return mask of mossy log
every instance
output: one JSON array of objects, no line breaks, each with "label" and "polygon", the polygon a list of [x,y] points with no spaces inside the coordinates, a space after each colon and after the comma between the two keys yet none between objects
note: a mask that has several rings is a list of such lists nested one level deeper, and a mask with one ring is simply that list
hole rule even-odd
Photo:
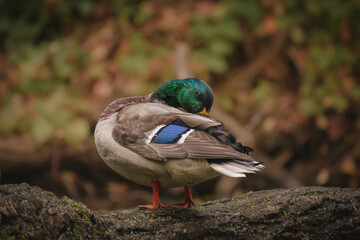
[{"label": "mossy log", "polygon": [[239,197],[217,200],[198,205],[190,209],[166,208],[155,210],[150,210],[135,208],[125,210],[105,211],[91,211],[84,205],[66,197],[58,198],[52,193],[26,184],[17,185],[0,185],[0,239],[167,239],[360,239],[360,189],[314,187],[305,187],[293,189],[283,189],[251,192]]}]

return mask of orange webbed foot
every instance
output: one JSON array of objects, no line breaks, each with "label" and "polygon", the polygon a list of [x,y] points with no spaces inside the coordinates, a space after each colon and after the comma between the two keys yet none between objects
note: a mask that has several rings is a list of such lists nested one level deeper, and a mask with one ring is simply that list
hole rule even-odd
[{"label": "orange webbed foot", "polygon": [[186,202],[182,203],[178,203],[170,204],[166,205],[166,207],[175,207],[186,208],[190,208],[195,204],[192,202]]},{"label": "orange webbed foot", "polygon": [[136,207],[143,208],[144,208],[152,210],[160,208],[165,207],[165,205],[161,203],[157,204],[149,205],[139,205]]},{"label": "orange webbed foot", "polygon": [[185,198],[183,203],[177,203],[166,205],[166,207],[174,207],[189,208],[193,206],[194,204],[192,197],[191,190],[192,189],[188,186],[185,186],[184,190],[185,194]]}]

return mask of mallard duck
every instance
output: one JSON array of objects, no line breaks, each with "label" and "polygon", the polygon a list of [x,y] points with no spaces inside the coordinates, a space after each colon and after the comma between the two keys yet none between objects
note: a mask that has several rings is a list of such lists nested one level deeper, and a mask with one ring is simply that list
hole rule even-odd
[{"label": "mallard duck", "polygon": [[154,92],[146,96],[120,98],[109,104],[101,114],[94,133],[96,146],[101,157],[109,167],[124,177],[138,184],[153,187],[153,205],[138,205],[150,209],[156,209],[164,206],[159,199],[159,187],[185,187],[185,199],[183,203],[171,204],[171,206],[190,207],[194,204],[191,193],[191,186],[223,174],[232,177],[245,177],[245,173],[253,173],[264,167],[247,154],[253,150],[237,142],[231,134],[223,130],[222,124],[208,116],[213,103],[213,93],[210,87],[204,81],[194,78],[169,80]]}]

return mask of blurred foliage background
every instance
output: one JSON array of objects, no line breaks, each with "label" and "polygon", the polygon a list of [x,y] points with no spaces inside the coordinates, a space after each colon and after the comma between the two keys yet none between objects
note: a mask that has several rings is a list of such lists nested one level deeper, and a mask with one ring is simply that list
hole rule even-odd
[{"label": "blurred foliage background", "polygon": [[[1,184],[25,182],[54,191],[58,196],[67,195],[86,204],[93,209],[105,209],[124,208],[152,200],[150,189],[132,183],[112,172],[98,156],[93,140],[93,132],[97,119],[104,107],[114,99],[125,96],[146,95],[168,80],[176,78],[195,77],[205,80],[215,91],[215,105],[210,115],[225,123],[228,130],[236,135],[238,140],[255,149],[254,157],[267,167],[264,171],[241,180],[221,177],[196,186],[193,191],[197,202],[242,194],[251,190],[317,185],[359,188],[360,182],[360,27],[360,1],[268,0],[181,1],[101,0],[54,0],[10,1],[0,0],[0,150]],[[162,189],[164,202],[182,199],[182,189]]]}]

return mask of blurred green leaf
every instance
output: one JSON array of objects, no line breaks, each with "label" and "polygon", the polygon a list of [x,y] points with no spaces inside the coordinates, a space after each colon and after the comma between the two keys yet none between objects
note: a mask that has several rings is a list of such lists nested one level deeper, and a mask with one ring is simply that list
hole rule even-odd
[{"label": "blurred green leaf", "polygon": [[230,54],[233,50],[234,49],[233,44],[232,44],[227,41],[220,39],[215,39],[215,40],[210,42],[209,45],[209,51],[213,53],[214,55],[225,56]]},{"label": "blurred green leaf", "polygon": [[318,102],[311,98],[305,98],[307,99],[303,99],[301,102],[300,108],[303,114],[306,115],[315,115],[321,113],[323,109],[322,105]]},{"label": "blurred green leaf", "polygon": [[132,74],[138,73],[145,70],[148,65],[149,61],[147,57],[145,55],[141,54],[132,54],[134,55],[130,55],[122,57],[119,59],[120,67],[125,73]]},{"label": "blurred green leaf", "polygon": [[120,20],[124,22],[129,21],[133,21],[140,9],[140,4],[144,1],[142,0],[111,0],[110,2],[111,10],[116,14],[119,19]]},{"label": "blurred green leaf", "polygon": [[304,43],[306,37],[305,33],[301,27],[299,26],[295,26],[297,27],[293,27],[290,32],[290,36],[292,41],[297,44],[301,44]]},{"label": "blurred green leaf", "polygon": [[11,96],[8,100],[4,105],[0,106],[0,123],[1,121],[0,128],[2,134],[8,135],[18,129],[19,122],[22,118],[26,116],[25,110],[24,110],[23,106],[22,99],[19,95],[15,94],[15,95]]},{"label": "blurred green leaf", "polygon": [[134,22],[137,24],[142,24],[149,20],[153,15],[154,13],[153,11],[146,2],[141,4],[138,10],[137,14],[135,14],[134,18]]},{"label": "blurred green leaf", "polygon": [[267,101],[272,100],[275,98],[275,94],[271,86],[267,81],[263,80],[260,81],[260,82],[252,92],[252,97],[257,100],[260,101]]},{"label": "blurred green leaf", "polygon": [[354,87],[350,90],[350,92],[351,96],[356,99],[360,99],[360,86],[356,86]]},{"label": "blurred green leaf", "polygon": [[79,118],[67,122],[66,126],[64,126],[63,130],[64,136],[66,143],[70,145],[75,147],[79,146],[88,138],[90,131],[90,127],[88,122],[83,119]]},{"label": "blurred green leaf", "polygon": [[218,102],[220,106],[224,109],[229,111],[233,110],[234,106],[235,106],[234,102],[232,98],[228,96],[222,96],[222,97],[218,99],[220,100]]},{"label": "blurred green leaf", "polygon": [[64,87],[58,87],[57,89],[47,96],[40,98],[35,101],[36,114],[30,118],[31,133],[36,140],[41,144],[45,143],[54,137],[56,132],[62,132],[67,143],[73,146],[78,146],[89,136],[90,132],[89,122],[77,116],[74,112],[74,110],[82,111],[86,111],[87,107],[84,107],[84,102],[80,99],[74,96],[69,95]]},{"label": "blurred green leaf", "polygon": [[45,116],[41,115],[36,115],[33,120],[32,125],[30,130],[32,135],[37,142],[41,144],[43,144],[48,141],[53,137],[55,132],[55,128],[51,122]]},{"label": "blurred green leaf", "polygon": [[240,1],[232,0],[234,1],[229,1],[228,5],[228,14],[243,17],[251,26],[255,26],[259,24],[263,14],[263,9],[261,5],[261,1],[248,0],[244,0]]},{"label": "blurred green leaf", "polygon": [[228,68],[228,66],[226,60],[221,56],[208,52],[204,50],[196,50],[198,51],[194,51],[194,55],[195,55],[202,60],[201,61],[205,62],[210,71],[217,73],[221,73],[226,71]]},{"label": "blurred green leaf", "polygon": [[341,112],[345,110],[348,106],[348,101],[345,97],[341,96],[334,96],[332,99],[332,106],[337,112]]}]

